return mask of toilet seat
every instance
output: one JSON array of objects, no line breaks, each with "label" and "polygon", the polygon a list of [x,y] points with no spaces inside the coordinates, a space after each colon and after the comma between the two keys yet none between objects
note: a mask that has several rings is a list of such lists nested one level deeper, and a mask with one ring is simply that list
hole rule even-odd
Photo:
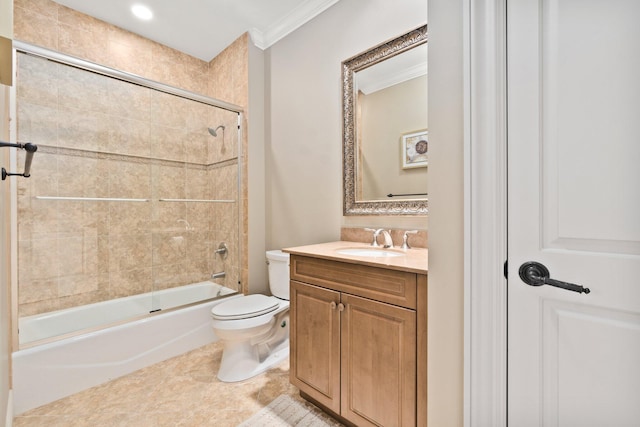
[{"label": "toilet seat", "polygon": [[279,300],[273,297],[269,297],[261,294],[254,294],[235,298],[217,305],[212,308],[211,312],[213,319],[220,320],[232,320],[245,319],[260,316],[276,310],[280,305]]}]

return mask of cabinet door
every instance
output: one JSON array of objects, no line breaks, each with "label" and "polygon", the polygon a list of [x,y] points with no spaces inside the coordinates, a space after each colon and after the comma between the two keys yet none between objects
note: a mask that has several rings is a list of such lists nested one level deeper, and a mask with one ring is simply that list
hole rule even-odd
[{"label": "cabinet door", "polygon": [[342,313],[341,339],[342,353],[342,376],[341,416],[359,426],[409,427],[416,425],[416,315],[415,311],[346,294],[342,294],[344,309]]},{"label": "cabinet door", "polygon": [[291,320],[290,331],[290,382],[319,403],[338,414],[340,413],[340,314],[336,307],[340,300],[340,293],[327,289],[305,284],[295,281],[290,281],[290,316]]}]

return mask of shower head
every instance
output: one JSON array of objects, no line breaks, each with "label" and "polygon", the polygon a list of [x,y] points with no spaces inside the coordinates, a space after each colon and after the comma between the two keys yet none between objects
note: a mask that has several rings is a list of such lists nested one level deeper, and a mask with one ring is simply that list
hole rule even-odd
[{"label": "shower head", "polygon": [[215,128],[216,129],[212,128],[208,128],[208,131],[212,136],[217,137],[217,133],[218,129],[222,129],[223,133],[226,126],[220,125]]}]

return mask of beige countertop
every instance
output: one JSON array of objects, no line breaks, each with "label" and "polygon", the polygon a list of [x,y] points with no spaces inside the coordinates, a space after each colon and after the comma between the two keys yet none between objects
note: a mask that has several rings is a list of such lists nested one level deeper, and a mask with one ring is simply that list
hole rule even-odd
[{"label": "beige countertop", "polygon": [[404,250],[397,248],[383,249],[387,251],[402,253],[402,256],[384,256],[376,257],[341,254],[337,251],[344,249],[354,249],[373,250],[382,248],[374,248],[369,244],[357,242],[343,241],[331,242],[281,249],[287,253],[344,262],[349,263],[379,267],[422,274],[428,274],[428,249],[420,248],[415,248]]}]

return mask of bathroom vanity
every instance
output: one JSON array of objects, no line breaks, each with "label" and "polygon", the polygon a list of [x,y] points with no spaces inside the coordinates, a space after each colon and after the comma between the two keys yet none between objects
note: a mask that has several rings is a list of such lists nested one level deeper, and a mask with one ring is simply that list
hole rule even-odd
[{"label": "bathroom vanity", "polygon": [[350,424],[358,426],[426,426],[427,346],[427,249],[402,250],[373,248],[367,244],[342,241],[285,249],[290,255],[291,302],[290,357],[290,381],[299,389],[303,397]]}]

